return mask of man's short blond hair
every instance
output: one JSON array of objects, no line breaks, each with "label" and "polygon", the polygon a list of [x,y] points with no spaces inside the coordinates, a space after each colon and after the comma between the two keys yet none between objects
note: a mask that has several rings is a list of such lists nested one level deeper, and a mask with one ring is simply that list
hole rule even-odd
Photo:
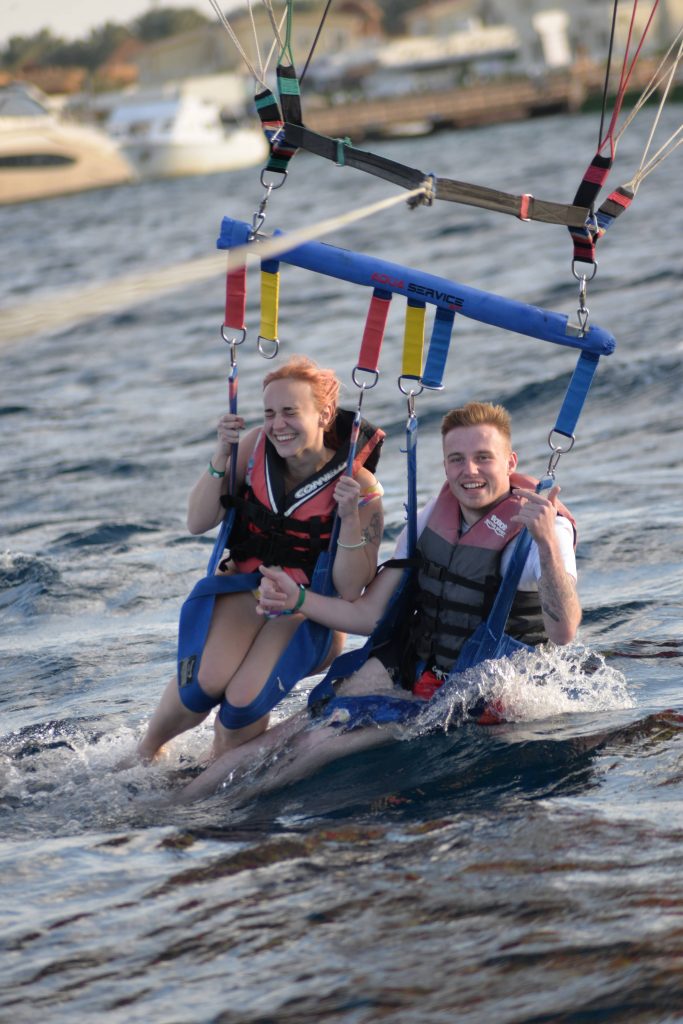
[{"label": "man's short blond hair", "polygon": [[441,426],[441,434],[443,439],[455,427],[469,427],[487,425],[495,427],[505,438],[511,446],[512,441],[511,432],[511,420],[508,412],[503,406],[484,402],[471,401],[463,406],[451,410],[444,416]]}]

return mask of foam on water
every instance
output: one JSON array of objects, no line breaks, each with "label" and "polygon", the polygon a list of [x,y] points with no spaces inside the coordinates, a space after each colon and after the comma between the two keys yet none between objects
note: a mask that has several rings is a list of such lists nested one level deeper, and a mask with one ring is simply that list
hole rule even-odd
[{"label": "foam on water", "polygon": [[424,718],[431,728],[441,721],[446,729],[466,717],[469,710],[481,701],[500,709],[506,722],[530,722],[565,714],[593,713],[631,708],[636,705],[628,689],[626,677],[599,654],[577,644],[564,647],[542,647],[533,652],[519,651],[511,657],[491,661],[467,670],[454,679],[446,683],[433,702],[434,706]]}]

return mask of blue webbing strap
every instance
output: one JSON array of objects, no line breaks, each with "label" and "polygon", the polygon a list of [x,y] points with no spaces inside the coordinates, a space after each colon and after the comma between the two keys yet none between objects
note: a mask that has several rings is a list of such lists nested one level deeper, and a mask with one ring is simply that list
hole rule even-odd
[{"label": "blue webbing strap", "polygon": [[437,390],[443,388],[443,379],[450,343],[455,314],[455,310],[438,307],[436,309],[427,358],[421,380],[424,387]]},{"label": "blue webbing strap", "polygon": [[406,424],[407,482],[408,480],[406,509],[407,515],[407,543],[408,557],[413,558],[417,542],[417,453],[418,421],[415,415],[410,415]]},{"label": "blue webbing strap", "polygon": [[[505,635],[504,631],[530,549],[532,542],[531,534],[525,527],[518,535],[510,560],[500,585],[492,607],[486,620],[480,624],[463,646],[454,667],[452,674],[456,674],[485,660],[504,656],[511,653],[515,649],[530,649],[529,646]],[[546,476],[539,481],[536,487],[536,494],[551,487],[555,481],[552,477]]]},{"label": "blue webbing strap", "polygon": [[[409,568],[403,570],[403,575],[379,623],[364,645],[341,654],[337,656],[322,681],[311,690],[308,700],[309,709],[323,701],[328,701],[336,696],[332,684],[335,679],[349,677],[365,663],[379,645],[388,642],[391,638],[397,623],[401,621],[404,602],[413,570]],[[407,517],[407,544],[408,558],[413,558],[417,541],[417,418],[412,414],[406,424],[408,486],[406,507]],[[366,698],[358,696],[357,701],[362,702]]]},{"label": "blue webbing strap", "polygon": [[561,408],[556,421],[555,431],[569,437],[573,437],[575,428],[596,371],[600,357],[596,352],[582,351],[579,357],[571,379]]}]

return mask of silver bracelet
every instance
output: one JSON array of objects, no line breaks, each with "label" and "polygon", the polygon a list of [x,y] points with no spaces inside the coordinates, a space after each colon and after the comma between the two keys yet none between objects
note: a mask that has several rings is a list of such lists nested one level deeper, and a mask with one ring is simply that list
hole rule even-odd
[{"label": "silver bracelet", "polygon": [[352,550],[357,549],[364,547],[368,543],[367,538],[363,538],[360,542],[352,544],[346,544],[339,540],[337,542],[337,546],[344,549],[348,550]]}]

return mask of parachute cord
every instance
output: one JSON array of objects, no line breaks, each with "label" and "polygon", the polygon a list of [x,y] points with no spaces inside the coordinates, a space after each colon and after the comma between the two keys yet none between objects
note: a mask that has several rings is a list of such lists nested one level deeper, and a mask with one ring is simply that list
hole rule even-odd
[{"label": "parachute cord", "polygon": [[[287,13],[285,10],[279,28],[272,12],[272,3],[268,0],[263,0],[270,15],[275,38],[268,53],[265,63],[261,62],[259,47],[256,41],[256,50],[259,57],[260,71],[254,66],[240,42],[234,30],[225,15],[218,0],[208,0],[220,22],[230,37],[249,72],[263,90],[269,90],[265,77],[277,46],[281,44],[280,31]],[[251,4],[249,4],[249,9],[252,16],[252,27],[255,29]]]},{"label": "parachute cord", "polygon": [[609,140],[612,157],[614,153],[614,133],[627,88],[653,19],[659,5],[659,0],[654,0],[649,16],[634,55],[629,64],[628,62],[635,19],[638,4],[638,0],[634,0],[619,85],[616,96],[614,108],[607,133],[600,144],[599,151],[604,147],[605,143]]},{"label": "parachute cord", "polygon": [[679,146],[683,143],[683,137],[672,145],[674,139],[683,132],[683,125],[680,126],[649,161],[637,172],[632,181],[626,184],[635,193],[640,183],[665,159]]},{"label": "parachute cord", "polygon": [[287,16],[287,8],[283,13],[278,25],[272,5],[272,0],[263,0],[263,2],[269,17],[274,36],[273,40],[266,63],[266,71],[269,66],[277,47],[281,51],[284,45],[281,33],[283,25]]},{"label": "parachute cord", "polygon": [[285,37],[278,60],[278,64],[283,65],[285,58],[291,66],[295,65],[291,48],[291,37],[293,21],[293,0],[287,0],[286,5],[286,30]]},{"label": "parachute cord", "polygon": [[265,80],[265,69],[260,50],[253,9],[252,0],[247,0],[247,7],[250,20],[255,52],[257,57],[260,69],[260,74],[259,81],[262,82]]},{"label": "parachute cord", "polygon": [[300,86],[303,81],[307,72],[312,57],[317,45],[323,28],[333,0],[328,0],[319,24],[302,72],[299,78]]},{"label": "parachute cord", "polygon": [[423,194],[428,190],[424,184],[410,192],[388,198],[338,216],[321,221],[309,227],[278,235],[260,243],[255,247],[251,242],[235,247],[228,252],[228,270],[234,270],[246,264],[248,256],[254,255],[261,259],[270,259],[292,250],[298,246],[321,237],[327,234],[406,201],[412,197]]},{"label": "parachute cord", "polygon": [[[660,110],[668,96],[673,77],[683,55],[683,28],[681,28],[661,60],[642,94],[636,102],[621,128],[615,136],[615,142],[619,141],[624,132],[630,125],[635,117],[652,95],[661,85],[668,75],[669,80],[665,90],[663,99],[660,103]],[[678,54],[673,60],[673,67],[666,71],[665,66],[671,55],[674,48],[678,44]]]},{"label": "parachute cord", "polygon": [[599,151],[603,135],[606,112],[609,81],[615,35],[616,19],[619,0],[614,0],[613,7],[612,20],[607,59],[603,90],[600,123],[598,137],[598,151]]},{"label": "parachute cord", "polygon": [[227,32],[238,51],[244,63],[255,80],[266,90],[267,86],[263,78],[251,62],[241,44],[232,27],[225,16],[218,0],[209,0],[209,1],[221,24]]},{"label": "parachute cord", "polygon": [[[617,136],[617,142],[637,113],[657,89],[665,82],[655,118],[645,146],[638,171],[627,185],[635,193],[641,181],[680,145],[683,139],[673,144],[683,130],[683,126],[679,126],[661,146],[653,156],[647,159],[650,148],[679,65],[683,57],[683,27],[665,54],[642,95]],[[677,43],[678,50],[668,69],[663,69]]]}]

